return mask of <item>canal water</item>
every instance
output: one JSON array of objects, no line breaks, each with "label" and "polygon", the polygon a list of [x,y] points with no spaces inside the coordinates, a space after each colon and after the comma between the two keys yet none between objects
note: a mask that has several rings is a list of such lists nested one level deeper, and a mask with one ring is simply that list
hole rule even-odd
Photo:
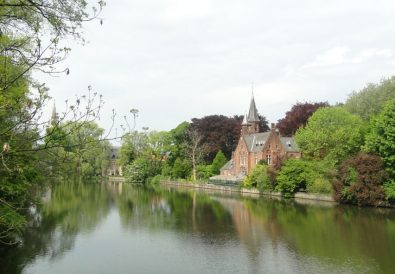
[{"label": "canal water", "polygon": [[125,184],[64,184],[56,185],[44,195],[42,204],[31,210],[32,219],[19,247],[0,253],[0,273],[37,273],[41,274],[100,273],[386,273],[395,273],[395,210],[365,208],[301,201],[244,197],[222,193],[209,193],[178,189],[164,188],[148,189]]}]

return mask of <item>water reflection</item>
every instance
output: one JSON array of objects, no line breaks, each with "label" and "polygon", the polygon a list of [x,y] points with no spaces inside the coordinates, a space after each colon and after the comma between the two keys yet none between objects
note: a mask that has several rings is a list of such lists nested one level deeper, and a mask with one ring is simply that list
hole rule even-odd
[{"label": "water reflection", "polygon": [[[112,253],[123,254],[118,257],[117,271],[110,269],[114,273],[129,273],[132,267],[146,273],[155,272],[168,273],[231,272],[268,273],[369,272],[391,273],[395,266],[395,210],[319,205],[308,205],[295,202],[265,198],[256,199],[218,193],[210,194],[193,191],[157,188],[152,189],[120,184],[57,184],[37,209],[35,221],[23,237],[23,246],[3,253],[0,258],[0,270],[6,273],[54,273],[69,273],[71,266],[83,273],[98,273],[107,267],[97,259],[94,269],[91,265],[83,271],[83,257],[77,265],[70,266],[67,262],[69,257],[90,253],[97,257],[102,256],[112,257]],[[159,252],[163,258],[147,265],[145,261],[146,257],[154,257]],[[109,251],[98,251],[97,242],[103,240]],[[133,246],[140,246],[135,251]]]}]

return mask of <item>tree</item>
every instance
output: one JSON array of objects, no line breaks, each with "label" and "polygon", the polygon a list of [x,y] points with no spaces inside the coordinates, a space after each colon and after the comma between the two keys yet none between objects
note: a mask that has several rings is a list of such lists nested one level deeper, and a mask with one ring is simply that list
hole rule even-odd
[{"label": "tree", "polygon": [[387,79],[383,79],[380,83],[376,84],[369,84],[359,92],[353,92],[348,98],[344,106],[346,110],[361,117],[363,120],[368,121],[373,117],[381,112],[384,106],[388,100],[395,99],[395,76],[391,76],[393,77]]},{"label": "tree", "polygon": [[118,160],[117,160],[119,165],[121,166],[125,166],[131,164],[136,157],[136,153],[135,148],[133,144],[133,142],[129,135],[125,135],[122,140],[122,144],[120,148],[119,153]]},{"label": "tree", "polygon": [[263,116],[259,114],[258,115],[260,121],[259,126],[260,124],[260,130],[261,132],[265,132],[270,130],[269,123],[265,116]]},{"label": "tree", "polygon": [[[14,1],[0,0],[0,50],[4,56],[7,56],[15,60],[15,64],[20,64],[25,68],[13,77],[6,78],[6,83],[0,87],[0,91],[5,91],[17,80],[24,75],[29,73],[32,68],[35,68],[45,72],[54,73],[58,72],[54,66],[65,58],[70,50],[67,46],[61,45],[62,39],[69,38],[77,39],[83,42],[82,30],[82,23],[88,21],[92,20],[98,16],[105,3],[104,1],[99,1],[93,5],[89,5],[87,1],[83,0],[79,0],[73,1],[69,0],[61,1],[57,0],[39,1],[22,0]],[[62,71],[68,74],[69,69]],[[8,40],[3,38],[8,36]]]},{"label": "tree", "polygon": [[385,201],[385,193],[383,185],[388,179],[388,175],[384,169],[382,160],[377,156],[370,155],[365,153],[360,153],[351,157],[342,164],[339,169],[334,187],[335,192],[334,195],[336,201],[344,203],[352,203],[360,205],[370,205],[377,206],[382,205]]},{"label": "tree", "polygon": [[[41,120],[43,107],[49,98],[45,85],[37,83],[29,76],[32,68],[45,72],[54,73],[59,72],[55,65],[66,57],[70,49],[60,44],[65,38],[70,37],[83,41],[81,34],[82,22],[96,18],[105,2],[100,1],[89,14],[90,7],[85,0],[69,1],[48,0],[50,1],[0,0],[0,143],[3,148],[0,154],[1,161],[0,168],[0,243],[12,243],[23,228],[26,221],[24,215],[25,209],[33,199],[30,187],[43,184],[44,179],[55,171],[50,169],[62,162],[64,166],[77,163],[80,174],[96,174],[97,169],[91,167],[92,162],[97,167],[103,163],[95,150],[94,141],[73,134],[74,140],[71,133],[81,134],[81,129],[97,118],[103,102],[101,96],[96,106],[97,93],[91,93],[90,87],[88,96],[77,97],[74,103],[66,103],[66,109],[47,131],[48,123]],[[77,141],[86,141],[87,146],[81,147]],[[62,72],[70,73],[68,69]]]},{"label": "tree", "polygon": [[174,163],[177,158],[181,158],[183,159],[187,158],[187,147],[189,124],[188,122],[183,122],[169,132],[169,138],[168,155],[167,163],[172,167]]},{"label": "tree", "polygon": [[162,161],[158,159],[141,156],[134,160],[130,165],[126,166],[124,170],[126,182],[142,184],[146,184],[149,178],[151,178],[161,173]]},{"label": "tree", "polygon": [[317,160],[328,159],[338,164],[350,155],[359,151],[363,143],[365,130],[361,118],[348,112],[340,107],[319,108],[310,118],[307,124],[304,128],[299,128],[295,136],[297,142],[302,151],[303,155]]},{"label": "tree", "polygon": [[371,128],[366,138],[365,149],[369,152],[374,153],[378,155],[383,159],[385,166],[387,170],[391,176],[391,178],[395,179],[395,100],[391,100],[385,105],[383,110],[378,116],[373,119]]},{"label": "tree", "polygon": [[188,132],[188,137],[189,141],[187,145],[188,151],[188,155],[192,165],[192,178],[195,182],[197,178],[197,167],[202,160],[206,149],[202,143],[203,138],[201,134],[195,129],[194,128],[190,128]]},{"label": "tree", "polygon": [[276,190],[281,192],[284,196],[289,197],[298,190],[302,190],[314,193],[330,193],[331,189],[330,181],[333,168],[331,164],[326,161],[310,161],[306,159],[297,159],[291,158],[286,160],[276,178],[277,185],[276,186]]},{"label": "tree", "polygon": [[172,171],[172,177],[174,178],[178,178],[187,179],[189,176],[190,178],[191,167],[189,161],[186,159],[182,160],[181,158],[177,158],[175,162],[174,163]]},{"label": "tree", "polygon": [[286,136],[293,136],[299,128],[305,126],[308,120],[315,111],[320,108],[329,106],[328,102],[323,102],[311,103],[307,102],[303,103],[298,102],[290,109],[292,110],[287,111],[285,117],[279,120],[278,119],[277,127],[279,130],[281,135]]},{"label": "tree", "polygon": [[376,117],[372,121],[370,130],[366,138],[366,142],[364,148],[367,151],[379,155],[383,161],[386,170],[389,174],[390,178],[389,181],[384,184],[384,188],[387,198],[392,201],[395,201],[395,100],[390,100],[392,101],[388,101],[381,113]]},{"label": "tree", "polygon": [[200,141],[205,145],[207,154],[205,155],[204,159],[206,163],[211,163],[219,150],[222,150],[226,157],[230,159],[232,151],[235,149],[238,139],[240,135],[240,128],[241,120],[234,117],[232,118],[221,115],[210,115],[199,119],[197,118],[193,118],[190,127],[197,131],[200,135],[202,140]]},{"label": "tree", "polygon": [[220,172],[220,170],[226,163],[228,161],[222,151],[220,151],[222,150],[218,151],[213,161],[211,166],[212,174],[219,174]]},{"label": "tree", "polygon": [[272,191],[273,187],[271,179],[269,174],[267,165],[261,164],[257,164],[251,172],[245,179],[243,183],[244,188],[245,187],[255,187],[261,190],[262,191]]}]

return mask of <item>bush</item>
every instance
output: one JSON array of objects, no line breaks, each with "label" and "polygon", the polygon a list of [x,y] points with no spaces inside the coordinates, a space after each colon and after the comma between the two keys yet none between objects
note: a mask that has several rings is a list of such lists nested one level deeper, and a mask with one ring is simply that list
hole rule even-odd
[{"label": "bush", "polygon": [[311,193],[330,194],[332,191],[332,186],[329,180],[325,178],[319,177],[320,178],[316,178],[312,183],[313,184],[307,184],[307,192]]},{"label": "bush", "polygon": [[166,179],[166,177],[162,175],[157,175],[149,179],[149,184],[153,185],[157,185],[160,184],[161,181]]},{"label": "bush", "polygon": [[191,172],[191,166],[187,159],[181,160],[181,158],[177,158],[174,163],[172,171],[172,177],[175,178],[181,178],[185,179],[189,177]]},{"label": "bush", "polygon": [[265,165],[261,165],[257,164],[254,168],[250,174],[245,179],[243,183],[243,187],[249,188],[250,187],[255,187],[261,190],[262,191],[272,191],[273,187],[271,179],[268,172],[268,167]]},{"label": "bush", "polygon": [[280,191],[285,197],[289,197],[297,191],[307,191],[313,193],[329,193],[331,189],[330,179],[332,175],[332,164],[325,161],[312,161],[301,159],[287,159],[276,177],[277,186],[276,184],[276,191]]},{"label": "bush", "polygon": [[393,180],[386,182],[384,185],[384,189],[386,196],[387,200],[393,203],[394,201],[395,203],[395,180]]},{"label": "bush", "polygon": [[[384,168],[383,162],[380,157],[371,155],[364,153],[360,153],[351,157],[343,163],[340,167],[336,177],[336,181],[334,185],[334,197],[336,201],[344,203],[349,203],[361,205],[370,205],[377,206],[383,204],[386,199],[386,193],[383,186],[388,179],[388,175]],[[391,184],[387,184],[389,196],[393,194]]]},{"label": "bush", "polygon": [[220,169],[227,163],[227,160],[224,154],[221,150],[219,150],[214,159],[211,166],[211,171],[213,175],[219,174],[220,173]]},{"label": "bush", "polygon": [[161,166],[162,164],[160,160],[151,159],[146,157],[139,157],[129,165],[126,166],[124,172],[125,181],[131,183],[136,183],[145,184],[149,178],[150,178],[161,173]]},{"label": "bush", "polygon": [[197,166],[197,177],[198,179],[202,179],[204,180],[209,178],[214,175],[212,171],[212,165],[204,165],[202,164]]}]

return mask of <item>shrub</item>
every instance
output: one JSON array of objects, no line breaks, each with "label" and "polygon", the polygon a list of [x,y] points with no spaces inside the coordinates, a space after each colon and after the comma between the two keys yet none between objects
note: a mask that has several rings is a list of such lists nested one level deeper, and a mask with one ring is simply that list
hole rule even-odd
[{"label": "shrub", "polygon": [[384,189],[386,196],[387,200],[393,203],[394,201],[395,203],[395,180],[393,180],[386,182],[384,185]]},{"label": "shrub", "polygon": [[[344,203],[351,203],[361,205],[370,205],[377,206],[383,204],[385,201],[386,197],[383,185],[388,179],[388,175],[384,168],[383,162],[380,157],[371,155],[364,153],[360,153],[351,157],[342,164],[339,169],[336,177],[336,181],[334,185],[334,197],[336,201]],[[391,195],[391,184],[387,185],[389,189],[388,193]]]},{"label": "shrub", "polygon": [[257,164],[254,168],[250,174],[245,179],[243,183],[243,187],[247,187],[247,188],[251,187],[255,187],[263,191],[272,191],[273,189],[272,182],[270,177],[268,173],[268,167],[265,165],[261,165]]},{"label": "shrub", "polygon": [[149,178],[150,178],[161,173],[161,165],[162,165],[161,161],[144,157],[139,157],[129,165],[125,167],[124,175],[126,182],[134,183],[138,183],[145,184]]},{"label": "shrub", "polygon": [[312,184],[307,184],[307,192],[312,193],[328,194],[332,192],[332,186],[329,180],[325,178],[319,177],[312,182]]},{"label": "shrub", "polygon": [[172,177],[175,178],[181,178],[185,179],[189,177],[191,172],[191,166],[187,159],[181,160],[181,158],[177,158],[174,163],[172,171]]},{"label": "shrub", "polygon": [[224,154],[221,150],[219,150],[214,159],[211,166],[211,171],[213,175],[219,174],[220,173],[220,169],[226,164],[227,160]]},{"label": "shrub", "polygon": [[210,178],[212,175],[213,177],[212,166],[210,165],[204,165],[202,164],[197,166],[197,177],[198,179],[202,179],[204,180]]},{"label": "shrub", "polygon": [[277,184],[275,189],[280,192],[286,197],[290,197],[294,193],[298,191],[306,191],[314,193],[329,193],[331,189],[330,181],[332,174],[333,165],[325,161],[312,161],[301,159],[287,159],[276,177]]}]

